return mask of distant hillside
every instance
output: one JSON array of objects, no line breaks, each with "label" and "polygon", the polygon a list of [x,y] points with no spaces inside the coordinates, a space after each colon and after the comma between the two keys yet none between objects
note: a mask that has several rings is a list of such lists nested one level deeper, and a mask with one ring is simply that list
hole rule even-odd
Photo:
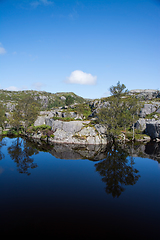
[{"label": "distant hillside", "polygon": [[0,93],[0,101],[7,106],[10,107],[10,106],[15,104],[20,100],[28,95],[41,104],[41,108],[47,110],[49,110],[53,108],[65,106],[67,96],[71,96],[71,97],[73,100],[73,104],[78,103],[83,103],[88,101],[88,100],[81,97],[72,92],[67,92],[51,93],[43,91],[26,90],[24,91],[14,91],[2,90],[1,88]]}]

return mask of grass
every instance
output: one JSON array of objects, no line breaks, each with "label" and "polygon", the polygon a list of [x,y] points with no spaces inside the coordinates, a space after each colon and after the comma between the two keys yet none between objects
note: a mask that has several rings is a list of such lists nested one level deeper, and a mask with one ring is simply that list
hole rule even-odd
[{"label": "grass", "polygon": [[[144,134],[139,130],[136,130],[135,128],[135,132],[134,136],[135,140],[141,140],[145,138],[143,137],[148,137],[148,135]],[[130,140],[134,139],[133,138],[133,132],[126,132],[126,138]]]},{"label": "grass", "polygon": [[[145,119],[151,119],[155,118],[155,120],[156,120],[160,119],[160,113],[152,112],[154,113],[149,114],[145,116]],[[157,117],[155,117],[156,114]]]},{"label": "grass", "polygon": [[73,137],[80,140],[86,140],[88,138],[84,135],[82,136],[78,135],[74,135]]},{"label": "grass", "polygon": [[52,119],[56,120],[67,121],[78,121],[76,120],[80,121],[82,119],[76,119],[68,117],[53,117]]}]

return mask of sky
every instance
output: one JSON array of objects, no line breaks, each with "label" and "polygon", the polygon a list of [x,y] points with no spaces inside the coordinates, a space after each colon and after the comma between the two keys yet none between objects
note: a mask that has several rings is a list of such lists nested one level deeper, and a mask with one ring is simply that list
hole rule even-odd
[{"label": "sky", "polygon": [[72,92],[85,98],[101,98],[109,95],[109,88],[116,85],[118,81],[124,84],[128,90],[137,89],[155,89],[160,90],[160,0],[52,0],[0,0],[0,89],[15,90],[37,90],[50,92],[54,93],[59,92]]}]

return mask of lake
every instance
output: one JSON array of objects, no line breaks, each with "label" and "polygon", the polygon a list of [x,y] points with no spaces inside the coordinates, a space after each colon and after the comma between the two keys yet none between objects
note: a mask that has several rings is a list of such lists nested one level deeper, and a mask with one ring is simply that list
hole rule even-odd
[{"label": "lake", "polygon": [[0,207],[1,205],[0,218],[1,234],[16,236],[51,236],[57,239],[65,238],[72,239],[110,239],[116,237],[123,237],[123,239],[159,239],[160,231],[160,143],[149,143],[145,145],[126,145],[113,147],[109,146],[91,146],[61,145],[55,144],[52,146],[45,143],[30,141],[20,138],[10,138],[6,137],[0,140]]}]

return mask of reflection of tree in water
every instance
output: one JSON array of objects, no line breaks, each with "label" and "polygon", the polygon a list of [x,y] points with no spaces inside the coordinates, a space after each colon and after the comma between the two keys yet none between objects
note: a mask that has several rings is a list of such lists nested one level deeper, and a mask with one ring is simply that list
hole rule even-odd
[{"label": "reflection of tree in water", "polygon": [[6,144],[3,138],[0,136],[0,159],[1,161],[4,157],[5,159],[5,156],[1,151],[2,146],[5,146]]},{"label": "reflection of tree in water", "polygon": [[124,185],[134,185],[138,180],[140,176],[138,173],[139,171],[133,167],[134,163],[133,157],[127,158],[129,156],[128,153],[119,146],[115,146],[108,148],[108,151],[107,151],[105,160],[102,161],[96,164],[95,163],[96,171],[98,171],[102,177],[102,181],[106,183],[106,191],[108,194],[111,193],[113,197],[119,197],[124,190],[125,190]]},{"label": "reflection of tree in water", "polygon": [[12,160],[17,163],[17,168],[19,172],[20,173],[24,173],[28,175],[30,175],[29,171],[27,171],[31,168],[32,169],[37,167],[37,164],[33,162],[34,160],[34,159],[30,157],[34,154],[36,154],[39,152],[35,149],[34,149],[28,145],[26,141],[22,141],[21,139],[17,138],[12,144],[9,148],[8,146],[8,153],[9,153]]}]

